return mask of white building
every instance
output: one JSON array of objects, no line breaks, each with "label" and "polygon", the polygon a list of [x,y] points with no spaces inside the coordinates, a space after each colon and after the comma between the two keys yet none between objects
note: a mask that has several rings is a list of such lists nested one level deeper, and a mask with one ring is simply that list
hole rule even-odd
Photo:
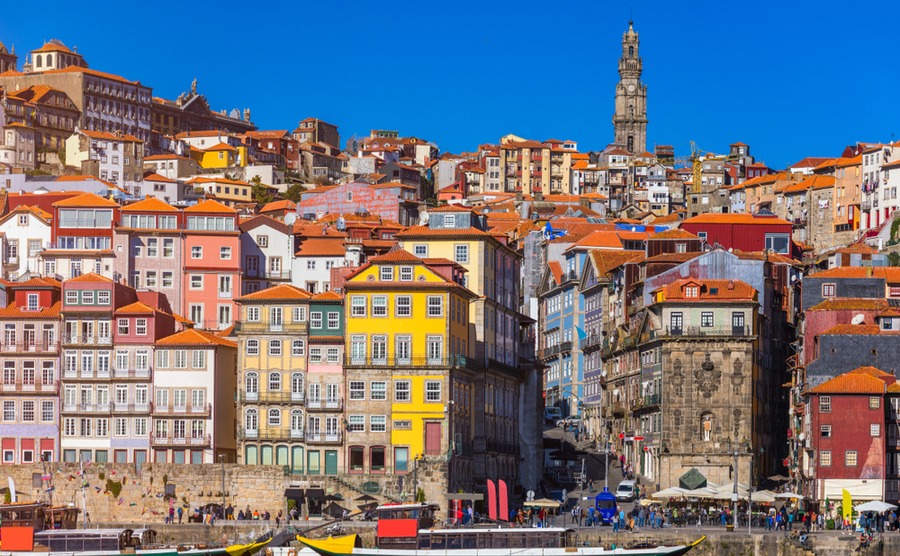
[{"label": "white building", "polygon": [[331,290],[331,269],[337,267],[344,266],[347,250],[344,245],[345,238],[340,237],[332,238],[312,238],[304,240],[298,247],[293,261],[291,283],[296,286],[306,290],[314,294]]},{"label": "white building", "polygon": [[111,182],[126,189],[128,192],[138,194],[143,173],[143,154],[144,146],[141,140],[132,135],[82,130],[77,130],[66,142],[66,165],[76,167],[82,172]]},{"label": "white building", "polygon": [[41,250],[51,242],[51,215],[37,207],[20,205],[13,210],[0,218],[0,241],[2,241],[2,277],[13,281],[27,272],[41,273]]},{"label": "white building", "polygon": [[6,166],[10,168],[31,169],[35,167],[35,137],[34,129],[20,122],[16,122],[2,126],[2,136],[0,136],[0,166]]},{"label": "white building", "polygon": [[268,288],[279,283],[292,281],[294,238],[289,225],[268,216],[260,215],[240,223],[242,267],[244,271],[242,282],[244,295]]}]

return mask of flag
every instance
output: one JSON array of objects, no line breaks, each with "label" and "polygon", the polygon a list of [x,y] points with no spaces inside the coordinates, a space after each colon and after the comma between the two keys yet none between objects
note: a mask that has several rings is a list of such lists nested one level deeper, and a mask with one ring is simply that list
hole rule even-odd
[{"label": "flag", "polygon": [[10,496],[10,503],[17,503],[17,496],[15,484],[14,480],[8,476],[8,485]]},{"label": "flag", "polygon": [[584,340],[588,337],[587,336],[586,332],[581,328],[577,326],[575,326],[576,333],[579,340]]},{"label": "flag", "polygon": [[499,521],[507,521],[509,515],[508,504],[508,490],[506,482],[503,480],[499,480],[498,483],[499,513]]},{"label": "flag", "polygon": [[850,492],[846,489],[842,489],[842,514],[845,520],[849,520],[852,516],[852,498]]},{"label": "flag", "polygon": [[491,520],[496,521],[497,519],[497,503],[496,488],[495,484],[493,480],[488,479],[487,482],[488,506],[488,516]]}]

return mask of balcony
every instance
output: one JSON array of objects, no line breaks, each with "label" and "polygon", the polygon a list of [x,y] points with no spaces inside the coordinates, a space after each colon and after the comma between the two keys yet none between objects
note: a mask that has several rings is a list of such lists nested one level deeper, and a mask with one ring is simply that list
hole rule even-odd
[{"label": "balcony", "polygon": [[150,440],[151,445],[160,446],[211,446],[211,437],[209,434],[201,435],[192,436],[156,435],[151,435]]},{"label": "balcony", "polygon": [[151,374],[150,369],[122,369],[116,368],[113,373],[113,377],[119,379],[149,379]]},{"label": "balcony", "polygon": [[677,327],[673,328],[667,327],[663,330],[659,331],[661,336],[670,337],[706,337],[711,336],[740,337],[747,338],[756,336],[751,333],[751,327],[747,326],[712,326],[708,327],[698,326],[689,326],[687,327]]},{"label": "balcony", "polygon": [[62,407],[62,413],[109,413],[110,409],[110,403],[84,403],[70,404],[64,403]]},{"label": "balcony", "polygon": [[391,368],[435,368],[464,367],[469,369],[478,370],[483,369],[483,364],[464,356],[434,357],[413,357],[405,358],[387,357],[379,358],[350,356],[345,355],[344,360],[345,367],[380,368],[386,367]]},{"label": "balcony", "polygon": [[69,345],[112,345],[111,337],[98,336],[94,335],[69,335],[67,334],[62,336],[62,343]]},{"label": "balcony", "polygon": [[283,280],[291,280],[291,271],[288,269],[281,270],[259,269],[252,269],[244,271],[244,277],[252,279]]},{"label": "balcony", "polygon": [[305,397],[305,392],[269,392],[265,391],[249,392],[242,389],[239,393],[239,401],[243,403],[260,403],[283,404],[300,404],[304,403]]},{"label": "balcony", "polygon": [[617,401],[612,403],[610,408],[613,415],[619,417],[623,417],[626,412],[626,405],[624,401]]},{"label": "balcony", "polygon": [[57,352],[59,348],[59,344],[56,342],[45,343],[25,342],[11,343],[4,343],[0,344],[0,351],[6,352],[23,353],[48,353]]},{"label": "balcony", "polygon": [[319,431],[307,431],[305,437],[306,443],[329,444],[340,444],[342,440],[342,436],[340,431],[322,433]]},{"label": "balcony", "polygon": [[540,351],[540,358],[545,359],[553,357],[560,353],[560,345],[549,346]]},{"label": "balcony", "polygon": [[211,417],[211,404],[195,406],[170,406],[172,405],[160,406],[152,403],[149,408],[154,415],[165,416],[180,416],[189,415],[193,417]]},{"label": "balcony", "polygon": [[589,350],[596,349],[602,346],[603,338],[601,334],[592,333],[580,342],[582,350]]},{"label": "balcony", "polygon": [[4,259],[3,264],[5,266],[18,266],[18,257],[14,256],[9,256]]},{"label": "balcony", "polygon": [[223,291],[219,290],[218,293],[218,298],[221,299],[232,299],[233,296],[233,292],[229,290],[230,291]]},{"label": "balcony", "polygon": [[331,399],[323,399],[319,398],[317,399],[306,399],[306,406],[309,411],[342,411],[343,407],[343,398]]},{"label": "balcony", "polygon": [[151,406],[147,403],[124,403],[114,402],[112,405],[112,413],[149,413]]},{"label": "balcony", "polygon": [[860,204],[860,210],[864,211],[868,211],[872,209],[872,201],[862,201]]},{"label": "balcony", "polygon": [[8,383],[3,383],[0,387],[0,392],[5,393],[23,393],[30,394],[35,393],[58,394],[58,380],[48,384],[46,384],[39,382],[29,382],[27,383],[19,381],[18,382]]},{"label": "balcony", "polygon": [[241,427],[238,432],[238,440],[257,440],[280,441],[305,441],[306,435],[302,429],[275,428],[273,429],[268,428],[264,429],[248,429]]},{"label": "balcony", "polygon": [[308,328],[307,323],[269,323],[255,322],[237,321],[235,324],[235,332],[252,334],[265,333],[305,334],[307,334]]},{"label": "balcony", "polygon": [[572,351],[573,343],[572,341],[565,341],[567,342],[562,342],[559,346],[560,353],[561,352],[570,352]]}]

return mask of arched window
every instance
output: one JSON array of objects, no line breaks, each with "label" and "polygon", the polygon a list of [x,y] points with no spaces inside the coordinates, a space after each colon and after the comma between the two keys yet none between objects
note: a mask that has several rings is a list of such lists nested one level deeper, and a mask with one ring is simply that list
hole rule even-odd
[{"label": "arched window", "polygon": [[278,356],[282,355],[282,340],[270,340],[269,345],[268,352],[270,356]]},{"label": "arched window", "polygon": [[305,341],[302,339],[292,340],[292,356],[298,356],[302,357],[305,356]]},{"label": "arched window", "polygon": [[280,391],[282,383],[281,377],[281,373],[277,372],[270,372],[268,375],[268,390],[274,392]]},{"label": "arched window", "polygon": [[708,412],[704,412],[701,416],[701,432],[703,439],[703,441],[707,442],[711,441],[711,436],[713,428],[713,418],[712,414]]},{"label": "arched window", "polygon": [[291,420],[290,424],[291,436],[293,437],[302,435],[303,425],[304,419],[302,410],[297,409],[293,409],[291,412]]},{"label": "arched window", "polygon": [[633,46],[629,46],[629,57],[632,58],[634,57],[634,48]]},{"label": "arched window", "polygon": [[254,356],[259,355],[259,340],[253,339],[248,339],[246,342],[246,355],[250,356]]},{"label": "arched window", "polygon": [[268,411],[268,426],[281,426],[281,410],[273,408]]},{"label": "arched window", "polygon": [[257,431],[259,422],[258,415],[258,411],[255,409],[248,409],[245,414],[245,429],[248,431]]},{"label": "arched window", "polygon": [[35,67],[40,68],[42,67],[42,57],[41,55],[37,55],[35,58]]},{"label": "arched window", "polygon": [[245,387],[246,393],[250,394],[254,394],[258,393],[258,374],[254,372],[251,372],[246,374],[245,381]]}]

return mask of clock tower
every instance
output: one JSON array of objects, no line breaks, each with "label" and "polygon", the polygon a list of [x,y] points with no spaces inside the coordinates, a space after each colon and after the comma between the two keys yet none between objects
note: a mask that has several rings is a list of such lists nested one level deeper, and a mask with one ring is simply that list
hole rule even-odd
[{"label": "clock tower", "polygon": [[635,154],[640,154],[646,151],[646,129],[647,125],[646,106],[646,86],[640,81],[642,70],[642,61],[639,55],[639,37],[633,28],[633,22],[629,21],[628,30],[623,34],[622,45],[622,55],[618,63],[620,80],[616,88],[615,105],[613,120],[615,137],[614,142]]}]

